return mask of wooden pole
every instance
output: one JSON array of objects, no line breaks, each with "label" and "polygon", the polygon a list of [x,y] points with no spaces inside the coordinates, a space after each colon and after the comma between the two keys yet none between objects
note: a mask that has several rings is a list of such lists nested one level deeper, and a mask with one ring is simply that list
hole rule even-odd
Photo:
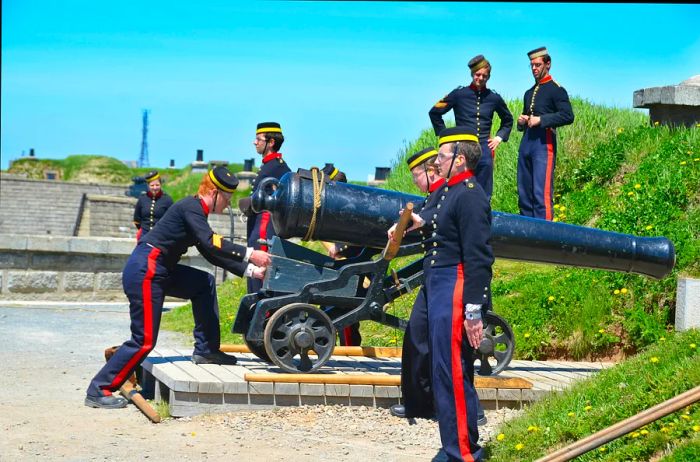
[{"label": "wooden pole", "polygon": [[535,461],[538,462],[564,462],[597,448],[617,438],[688,406],[700,401],[700,385],[690,390],[609,427],[571,444]]},{"label": "wooden pole", "polygon": [[158,423],[162,420],[160,416],[134,387],[128,380],[120,387],[120,391],[123,396],[132,402],[154,423]]},{"label": "wooden pole", "polygon": [[[337,384],[362,385],[395,386],[400,386],[401,380],[399,375],[349,374],[261,374],[247,373],[243,376],[247,382],[300,383]],[[532,383],[526,380],[520,378],[506,377],[484,377],[478,376],[474,378],[476,388],[526,389],[532,388]]]}]

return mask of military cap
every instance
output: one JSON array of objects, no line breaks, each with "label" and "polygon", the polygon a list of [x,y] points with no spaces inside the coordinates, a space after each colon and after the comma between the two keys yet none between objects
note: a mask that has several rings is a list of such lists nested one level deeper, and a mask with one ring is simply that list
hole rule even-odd
[{"label": "military cap", "polygon": [[428,147],[408,157],[407,162],[409,170],[411,170],[416,167],[424,163],[438,154],[436,149],[432,147]]},{"label": "military cap", "polygon": [[282,133],[281,127],[279,123],[273,122],[264,122],[258,124],[256,134],[265,133]]},{"label": "military cap", "polygon": [[160,179],[160,175],[158,171],[154,170],[147,173],[144,178],[147,183]]},{"label": "military cap", "polygon": [[469,141],[478,142],[478,137],[472,130],[465,126],[458,126],[454,127],[446,128],[440,132],[439,137],[439,146],[442,146],[443,144],[455,142],[460,141]]},{"label": "military cap", "polygon": [[331,180],[332,180],[338,175],[339,171],[334,165],[333,163],[326,163],[324,167],[322,169],[323,173]]},{"label": "military cap", "polygon": [[546,48],[547,47],[539,47],[539,48],[530,51],[528,54],[529,59],[533,59],[545,56],[549,54]]},{"label": "military cap", "polygon": [[490,65],[489,61],[482,55],[480,54],[471,59],[468,63],[471,72],[473,73],[481,69]]},{"label": "military cap", "polygon": [[218,189],[222,190],[222,191],[231,193],[235,190],[239,182],[238,178],[233,174],[225,167],[221,166],[218,166],[208,172],[208,175],[210,179]]}]

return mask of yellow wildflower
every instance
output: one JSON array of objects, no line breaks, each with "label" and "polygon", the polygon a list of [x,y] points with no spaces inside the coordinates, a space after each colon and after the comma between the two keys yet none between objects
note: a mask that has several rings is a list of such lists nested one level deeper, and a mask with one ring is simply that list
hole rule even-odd
[{"label": "yellow wildflower", "polygon": [[553,296],[549,296],[548,299],[549,302],[551,302],[555,300],[555,297]]},{"label": "yellow wildflower", "polygon": [[691,419],[689,415],[683,414],[682,416],[681,414],[681,418],[685,420],[689,420]]},{"label": "yellow wildflower", "polygon": [[560,211],[565,211],[566,209],[566,207],[564,206],[560,206]]},{"label": "yellow wildflower", "polygon": [[620,290],[619,289],[615,289],[613,293],[616,295],[619,295],[620,294]]},{"label": "yellow wildflower", "polygon": [[697,347],[695,343],[692,343],[689,345],[690,349],[696,349],[696,347]]},{"label": "yellow wildflower", "polygon": [[540,429],[536,426],[532,426],[532,425],[528,427],[527,431],[530,432],[535,432],[539,430]]},{"label": "yellow wildflower", "polygon": [[632,438],[636,438],[639,437],[640,434],[637,432],[633,432],[631,435]]},{"label": "yellow wildflower", "polygon": [[682,161],[681,160],[680,165],[685,165],[688,163],[686,161]]},{"label": "yellow wildflower", "polygon": [[663,427],[659,430],[664,433],[668,433],[670,431],[667,427]]},{"label": "yellow wildflower", "polygon": [[574,417],[575,415],[575,413],[573,412],[569,412],[567,415],[570,417]]},{"label": "yellow wildflower", "polygon": [[653,227],[652,225],[648,225],[644,228],[647,230],[651,230]]},{"label": "yellow wildflower", "polygon": [[694,432],[700,432],[700,425],[694,425],[692,428]]},{"label": "yellow wildflower", "polygon": [[694,158],[693,160],[696,162],[700,161],[700,158]]},{"label": "yellow wildflower", "polygon": [[558,222],[559,220],[559,218],[557,217],[555,217],[551,220],[554,222]]},{"label": "yellow wildflower", "polygon": [[623,132],[623,128],[618,128],[618,134],[622,133]]},{"label": "yellow wildflower", "polygon": [[588,405],[583,409],[586,411],[590,411],[592,408],[592,406]]},{"label": "yellow wildflower", "polygon": [[607,451],[607,448],[603,447],[600,447],[599,450],[600,452],[604,452]]},{"label": "yellow wildflower", "polygon": [[520,443],[518,443],[515,447],[516,450],[519,451],[523,449],[524,448],[524,444]]},{"label": "yellow wildflower", "polygon": [[554,204],[553,208],[556,210],[558,210],[560,207],[560,205],[558,204]]},{"label": "yellow wildflower", "polygon": [[650,360],[650,362],[654,363],[658,363],[659,362],[659,358],[654,356]]},{"label": "yellow wildflower", "polygon": [[636,189],[640,189],[641,188],[641,184],[638,183],[634,185],[635,190]]},{"label": "yellow wildflower", "polygon": [[658,126],[659,125],[659,121],[655,121],[654,124],[654,126]]},{"label": "yellow wildflower", "polygon": [[601,334],[605,333],[605,330],[601,328],[598,332]]},{"label": "yellow wildflower", "polygon": [[634,193],[635,192],[631,191],[626,195],[631,196],[635,195],[634,194]]},{"label": "yellow wildflower", "polygon": [[660,342],[664,342],[666,341],[665,337],[660,337],[659,340]]},{"label": "yellow wildflower", "polygon": [[524,336],[524,338],[528,338],[532,335],[529,333],[525,333]]},{"label": "yellow wildflower", "polygon": [[639,432],[643,435],[645,435],[649,434],[649,431],[645,429],[644,429]]},{"label": "yellow wildflower", "polygon": [[628,291],[629,290],[625,288],[621,288],[620,291],[622,294],[626,294]]},{"label": "yellow wildflower", "polygon": [[497,435],[496,439],[499,441],[501,441],[505,439],[505,435],[502,433],[501,433]]}]

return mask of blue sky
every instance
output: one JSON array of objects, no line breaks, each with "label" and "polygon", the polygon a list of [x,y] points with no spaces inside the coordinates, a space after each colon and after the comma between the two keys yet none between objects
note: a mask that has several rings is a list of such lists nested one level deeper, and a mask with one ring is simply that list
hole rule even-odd
[{"label": "blue sky", "polygon": [[376,166],[390,166],[400,148],[430,125],[427,113],[434,102],[458,85],[469,83],[467,60],[482,52],[494,65],[489,86],[506,98],[520,98],[532,82],[526,52],[545,44],[553,56],[552,76],[572,94],[606,106],[631,107],[633,90],[678,83],[700,72],[700,5],[366,2],[183,1],[115,2],[4,0],[2,6],[2,169],[33,147],[38,157],[61,158],[74,154],[103,154],[123,160],[137,160],[141,150],[141,109],[149,109],[149,155],[151,167],[166,167],[172,158],[178,168],[194,160],[196,149],[203,149],[205,160],[223,159],[238,162],[255,155],[252,143],[257,122],[280,121],[287,139],[282,150],[293,170],[332,161],[352,179],[366,180]]}]

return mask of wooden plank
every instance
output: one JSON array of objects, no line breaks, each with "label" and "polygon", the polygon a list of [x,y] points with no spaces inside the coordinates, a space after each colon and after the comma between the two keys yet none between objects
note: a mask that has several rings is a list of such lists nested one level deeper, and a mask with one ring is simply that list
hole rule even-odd
[{"label": "wooden plank", "polygon": [[[351,346],[336,346],[333,352],[333,356],[362,356],[376,358],[400,358],[402,355],[402,348],[394,347]],[[250,353],[249,349],[246,345],[230,344],[224,344],[219,347],[221,351],[229,353]],[[315,355],[315,352],[311,351],[309,355]]]},{"label": "wooden plank", "polygon": [[[395,375],[347,374],[342,375],[338,374],[254,374],[250,373],[245,375],[245,379],[250,382],[305,383],[315,383],[338,384],[396,386],[400,386],[400,376]],[[476,388],[484,388],[521,389],[529,389],[533,386],[530,381],[514,377],[507,378],[495,377],[482,377],[478,376],[474,378]]]}]

